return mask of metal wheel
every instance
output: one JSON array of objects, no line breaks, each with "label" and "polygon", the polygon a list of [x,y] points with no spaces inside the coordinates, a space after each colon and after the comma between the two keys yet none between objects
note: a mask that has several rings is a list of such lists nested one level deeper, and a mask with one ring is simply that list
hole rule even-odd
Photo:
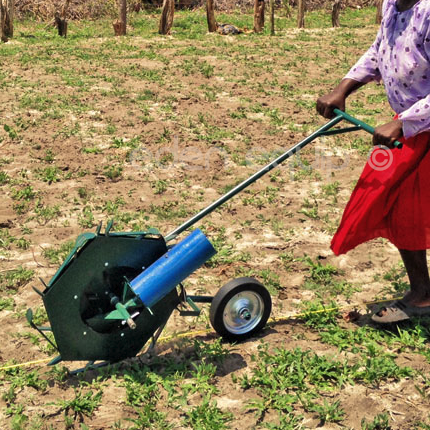
[{"label": "metal wheel", "polygon": [[244,277],[235,279],[229,282],[220,289],[215,296],[212,302],[210,310],[210,320],[214,330],[224,338],[233,341],[237,341],[245,339],[260,331],[266,323],[270,315],[271,309],[271,298],[269,293],[265,287],[259,282],[253,278]]}]

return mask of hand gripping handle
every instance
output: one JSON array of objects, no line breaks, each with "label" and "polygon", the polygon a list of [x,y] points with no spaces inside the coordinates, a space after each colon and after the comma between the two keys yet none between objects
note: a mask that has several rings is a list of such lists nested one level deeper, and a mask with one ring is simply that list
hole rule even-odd
[{"label": "hand gripping handle", "polygon": [[[372,134],[374,134],[374,128],[367,124],[363,122],[336,108],[335,107],[334,112],[336,115],[341,117],[347,121],[355,125]],[[400,141],[395,141],[394,143],[394,147],[400,149],[401,149],[403,145]]]}]

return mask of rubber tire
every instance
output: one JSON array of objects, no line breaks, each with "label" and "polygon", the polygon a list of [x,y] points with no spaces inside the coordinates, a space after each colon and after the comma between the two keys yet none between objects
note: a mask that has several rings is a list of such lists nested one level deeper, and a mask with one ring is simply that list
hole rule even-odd
[{"label": "rubber tire", "polygon": [[[241,277],[228,282],[215,295],[211,304],[210,311],[210,321],[212,326],[217,333],[225,339],[229,341],[241,341],[250,337],[260,331],[265,325],[270,315],[272,306],[271,297],[266,287],[255,279],[250,277]],[[251,291],[258,294],[262,300],[264,308],[262,317],[259,323],[248,332],[239,334],[230,332],[224,323],[223,316],[225,308],[230,299],[240,292]]]}]

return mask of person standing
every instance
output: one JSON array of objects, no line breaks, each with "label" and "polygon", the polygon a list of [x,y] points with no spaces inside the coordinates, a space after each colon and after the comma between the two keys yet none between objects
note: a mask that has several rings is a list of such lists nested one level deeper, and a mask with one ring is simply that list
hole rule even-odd
[{"label": "person standing", "polygon": [[[408,319],[412,316],[430,314],[430,282],[426,252],[430,245],[430,0],[384,0],[382,22],[375,41],[341,81],[330,93],[318,98],[316,106],[318,113],[327,118],[334,118],[334,108],[345,110],[346,98],[359,88],[372,81],[383,81],[389,103],[396,114],[392,120],[376,128],[373,137],[373,145],[383,145],[385,155],[390,162],[383,168],[375,168],[375,164],[369,159],[345,209],[340,225],[331,242],[331,248],[336,255],[345,253],[360,244],[377,237],[387,238],[398,248],[410,281],[410,289],[402,299],[386,306],[372,316],[373,321],[380,323],[391,323]],[[402,149],[394,149],[394,143],[397,139],[403,143]],[[374,153],[381,153],[381,148],[375,148]]]}]

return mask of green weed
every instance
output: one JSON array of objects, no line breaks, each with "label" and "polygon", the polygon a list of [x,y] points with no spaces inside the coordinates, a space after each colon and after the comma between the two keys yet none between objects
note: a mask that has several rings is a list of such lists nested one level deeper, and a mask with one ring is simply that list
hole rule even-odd
[{"label": "green weed", "polygon": [[5,402],[9,404],[14,403],[18,393],[26,387],[31,387],[43,393],[47,388],[47,381],[39,377],[37,370],[30,371],[24,368],[17,367],[1,371],[0,372],[1,377],[0,385],[7,385],[7,390],[3,393],[2,397]]},{"label": "green weed", "polygon": [[218,407],[215,401],[210,399],[209,397],[205,397],[200,405],[194,406],[185,412],[184,424],[196,430],[221,430],[229,428],[227,424],[229,422],[233,419],[233,415],[230,413],[223,412]]},{"label": "green weed", "polygon": [[43,181],[48,183],[49,184],[54,183],[60,181],[60,170],[55,166],[50,166],[43,169],[40,169],[36,171],[37,176]]},{"label": "green weed", "polygon": [[5,415],[11,417],[10,430],[21,430],[25,429],[28,422],[28,416],[24,414],[25,409],[22,404],[13,404],[5,409]]},{"label": "green weed", "polygon": [[333,275],[337,275],[339,273],[337,269],[333,266],[329,264],[324,265],[319,261],[315,262],[309,257],[305,257],[304,261],[309,267],[309,271],[310,279],[315,282],[323,285],[332,283]]},{"label": "green weed", "polygon": [[230,264],[233,262],[240,261],[244,262],[249,260],[251,258],[250,254],[242,252],[237,252],[232,244],[228,242],[225,228],[221,226],[218,230],[215,235],[211,237],[211,242],[217,251],[217,253],[205,264],[211,268],[226,264]]},{"label": "green weed", "polygon": [[82,147],[82,152],[86,154],[98,154],[102,153],[102,150],[100,148],[96,147],[84,147],[83,149]]},{"label": "green weed", "polygon": [[332,199],[332,204],[338,203],[337,202],[337,197],[340,190],[340,183],[337,181],[334,182],[329,184],[323,185],[322,184],[322,188],[323,196],[327,198],[331,197]]},{"label": "green weed", "polygon": [[13,310],[14,308],[15,303],[13,298],[11,297],[7,298],[0,298],[0,311],[7,310]]},{"label": "green weed", "polygon": [[126,389],[127,403],[134,406],[139,406],[145,404],[152,405],[154,409],[160,397],[160,394],[158,388],[158,381],[154,374],[149,371],[150,370],[145,368],[138,371],[127,372],[124,376],[124,384]]},{"label": "green weed", "polygon": [[50,206],[46,205],[46,206],[42,204],[44,203],[39,202],[38,202],[35,208],[35,214],[36,214],[35,218],[40,225],[45,225],[50,221],[59,217],[61,214],[60,206],[58,205]]},{"label": "green weed", "polygon": [[86,187],[81,187],[79,188],[78,189],[78,195],[81,199],[85,200],[88,199],[89,195],[89,193]]},{"label": "green weed", "polygon": [[173,425],[167,422],[166,418],[166,414],[159,411],[147,404],[143,404],[140,409],[137,410],[138,417],[136,418],[129,419],[134,425],[128,428],[131,430],[154,429],[155,430],[169,430],[173,428]]},{"label": "green weed", "polygon": [[266,410],[273,409],[284,412],[291,412],[291,406],[299,402],[307,402],[316,397],[318,390],[327,390],[341,386],[350,380],[348,373],[348,366],[344,363],[324,357],[320,357],[310,351],[304,351],[299,348],[293,350],[275,349],[272,353],[268,351],[268,345],[262,344],[259,348],[258,355],[251,358],[255,364],[250,378],[246,375],[239,379],[240,384],[243,389],[255,388],[263,400],[264,410],[259,411],[260,417]]},{"label": "green weed", "polygon": [[66,418],[70,412],[73,413],[72,420],[75,421],[78,419],[82,421],[83,417],[86,416],[90,417],[94,412],[100,405],[102,396],[102,390],[95,393],[91,390],[84,393],[82,390],[74,390],[75,397],[70,400],[62,400],[58,402],[59,407],[60,405],[60,410],[64,411]]},{"label": "green weed", "polygon": [[137,148],[140,144],[140,139],[139,137],[135,137],[131,139],[119,138],[115,138],[112,140],[111,147],[118,148],[129,148],[133,149]]},{"label": "green weed", "polygon": [[85,206],[83,210],[81,215],[78,216],[78,223],[81,227],[86,228],[90,228],[94,226],[95,222],[95,218],[92,210],[90,206]]},{"label": "green weed", "polygon": [[320,393],[339,389],[346,384],[357,382],[363,382],[367,384],[373,384],[388,380],[397,380],[414,375],[412,368],[400,367],[395,363],[393,355],[369,350],[364,354],[359,362],[350,363],[346,360],[342,360],[318,355],[309,350],[296,349],[290,350],[276,348],[273,352],[269,352],[268,345],[262,344],[259,348],[258,355],[251,357],[256,366],[252,370],[251,376],[245,375],[238,379],[243,389],[254,388],[262,399],[250,403],[249,407],[256,409],[257,415],[261,418],[270,409],[290,413],[294,404],[300,403],[310,410],[317,412],[323,422],[330,421],[337,422],[342,420],[344,415],[337,402],[333,404],[324,403],[319,405],[313,401]]},{"label": "green weed", "polygon": [[132,428],[137,430],[143,428],[164,430],[168,430],[172,427],[166,420],[166,415],[158,411],[158,403],[160,399],[160,394],[159,385],[161,378],[154,373],[150,372],[148,368],[144,368],[136,371],[129,371],[124,376],[124,384],[126,389],[127,403],[137,408],[138,417],[130,420],[136,425]]},{"label": "green weed", "polygon": [[3,185],[9,182],[10,181],[10,177],[9,176],[6,172],[2,171],[0,171],[0,185]]},{"label": "green weed", "polygon": [[406,270],[402,262],[396,267],[392,267],[388,272],[383,275],[383,279],[390,282],[391,289],[388,287],[382,290],[388,294],[392,294],[397,296],[402,294],[409,290],[410,287],[408,282],[405,280],[406,276]]},{"label": "green weed", "polygon": [[167,189],[168,185],[167,181],[163,180],[158,180],[154,182],[151,185],[154,191],[154,194],[163,194]]},{"label": "green weed", "polygon": [[294,414],[294,412],[285,412],[279,413],[279,423],[275,424],[271,423],[264,423],[264,427],[270,430],[298,430],[303,428],[303,416]]},{"label": "green weed", "polygon": [[308,326],[314,328],[322,328],[326,329],[332,326],[337,327],[337,319],[339,316],[339,311],[338,307],[336,303],[332,301],[325,305],[321,299],[316,299],[318,300],[302,303],[301,307],[302,317]]},{"label": "green weed", "polygon": [[0,291],[16,291],[20,287],[28,283],[32,279],[34,275],[34,271],[30,269],[26,269],[19,265],[18,268],[7,271],[0,273]]},{"label": "green weed", "polygon": [[336,401],[330,404],[325,398],[322,404],[314,403],[310,403],[304,406],[307,411],[316,412],[320,421],[321,425],[332,422],[341,422],[345,417],[345,412],[340,405],[340,401]]},{"label": "green weed", "polygon": [[151,203],[150,208],[150,213],[154,214],[157,218],[161,220],[165,220],[179,218],[185,218],[189,213],[190,208],[184,204],[182,204],[177,201],[167,201],[161,205],[155,205]]},{"label": "green weed", "polygon": [[[430,425],[423,422],[419,422],[415,425],[414,430],[430,430]],[[388,430],[390,430],[389,427]]]},{"label": "green weed", "polygon": [[367,422],[364,418],[361,422],[361,429],[364,430],[391,430],[391,427],[389,423],[389,418],[387,413],[381,413],[383,414],[378,414],[374,419],[373,421],[369,422]]},{"label": "green weed", "polygon": [[8,229],[1,229],[0,227],[0,249],[10,249],[13,243],[17,248],[22,249],[24,250],[29,248],[30,242],[29,240],[23,237],[19,238],[11,235]]},{"label": "green weed", "polygon": [[269,269],[264,269],[260,271],[260,275],[262,279],[262,281],[265,286],[269,291],[271,294],[276,295],[282,288],[279,275],[273,271]]},{"label": "green weed", "polygon": [[44,161],[48,163],[53,163],[55,160],[55,155],[51,149],[47,149],[45,152],[45,156],[41,159]]},{"label": "green weed", "polygon": [[48,317],[45,309],[42,305],[42,307],[37,307],[33,314],[33,321],[36,326],[41,326],[47,323],[48,321]]},{"label": "green weed", "polygon": [[306,256],[301,260],[307,264],[309,272],[309,275],[305,281],[304,288],[317,291],[320,294],[328,293],[332,296],[337,296],[340,294],[344,294],[348,299],[356,290],[349,282],[339,279],[342,272],[335,267],[329,264],[323,264],[319,261],[314,262],[310,257]]},{"label": "green weed", "polygon": [[354,379],[358,381],[363,381],[366,383],[378,383],[386,379],[400,380],[403,378],[412,376],[414,373],[412,369],[407,367],[399,367],[394,360],[397,356],[387,353],[381,353],[378,347],[378,356],[375,356],[373,351],[369,349],[372,345],[368,345],[368,350],[366,355],[362,354],[362,367],[355,372]]},{"label": "green weed", "polygon": [[23,188],[18,190],[13,188],[11,191],[11,195],[12,199],[17,200],[22,200],[29,201],[33,199],[35,197],[36,193],[33,189],[31,185],[28,185]]},{"label": "green weed", "polygon": [[231,354],[232,350],[224,344],[221,338],[215,340],[212,342],[200,341],[196,339],[193,342],[193,346],[197,357],[201,360],[209,360],[218,363],[222,364],[229,355]]},{"label": "green weed", "polygon": [[103,174],[108,178],[113,181],[119,180],[122,177],[123,167],[118,165],[108,165],[103,167],[104,171]]},{"label": "green weed", "polygon": [[4,124],[3,128],[8,135],[11,140],[15,140],[19,138],[17,131],[12,127],[6,124]]},{"label": "green weed", "polygon": [[106,201],[103,207],[103,211],[111,215],[117,214],[120,207],[124,206],[126,204],[125,200],[121,197],[118,197],[114,199],[116,200],[110,200]]}]

